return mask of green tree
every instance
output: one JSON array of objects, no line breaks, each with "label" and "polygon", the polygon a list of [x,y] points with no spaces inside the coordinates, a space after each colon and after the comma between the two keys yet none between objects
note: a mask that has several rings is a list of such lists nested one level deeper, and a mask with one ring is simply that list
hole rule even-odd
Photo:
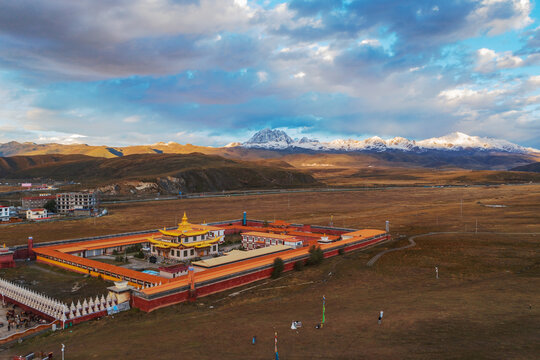
[{"label": "green tree", "polygon": [[280,276],[284,269],[284,263],[282,259],[278,257],[274,261],[273,267],[274,266],[271,277],[275,279],[276,278],[280,277]]},{"label": "green tree", "polygon": [[300,261],[295,262],[293,267],[295,271],[302,271],[303,267],[304,267],[304,263],[303,260],[298,260]]},{"label": "green tree", "polygon": [[321,263],[324,258],[324,254],[322,250],[319,246],[312,245],[309,250],[309,254],[308,265],[316,265],[320,263]]},{"label": "green tree", "polygon": [[47,210],[48,212],[55,213],[57,212],[57,204],[55,199],[51,199],[44,204],[43,208]]}]

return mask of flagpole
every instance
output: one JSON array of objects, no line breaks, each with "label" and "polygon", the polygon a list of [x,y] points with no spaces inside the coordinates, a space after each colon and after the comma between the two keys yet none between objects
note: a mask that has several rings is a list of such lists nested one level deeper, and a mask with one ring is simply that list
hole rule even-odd
[{"label": "flagpole", "polygon": [[279,360],[278,350],[277,345],[277,331],[275,331],[275,360]]},{"label": "flagpole", "polygon": [[323,294],[322,314],[322,318],[321,327],[322,328],[325,322],[325,297]]}]

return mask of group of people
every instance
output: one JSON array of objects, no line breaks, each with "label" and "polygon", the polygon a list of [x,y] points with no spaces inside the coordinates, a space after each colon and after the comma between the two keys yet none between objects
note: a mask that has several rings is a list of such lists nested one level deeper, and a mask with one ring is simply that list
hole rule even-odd
[{"label": "group of people", "polygon": [[[25,328],[29,328],[33,324],[47,322],[42,317],[31,312],[27,312],[23,310],[18,313],[15,304],[13,307],[6,312],[7,330],[10,331],[13,329]],[[0,327],[2,327],[5,325],[1,322]]]}]

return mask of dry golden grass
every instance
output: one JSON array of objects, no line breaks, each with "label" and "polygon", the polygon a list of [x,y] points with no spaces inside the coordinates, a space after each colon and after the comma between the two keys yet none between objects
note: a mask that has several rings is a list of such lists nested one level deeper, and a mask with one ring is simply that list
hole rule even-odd
[{"label": "dry golden grass", "polygon": [[[540,185],[428,189],[418,188],[363,191],[330,194],[320,193],[111,205],[112,216],[94,220],[29,226],[37,240],[65,238],[67,233],[79,236],[173,224],[175,216],[186,210],[193,221],[226,219],[240,216],[242,210],[248,210],[249,217],[267,219],[279,218],[304,223],[327,224],[331,213],[337,226],[382,228],[386,219],[390,219],[394,237],[437,231],[469,231],[462,234],[447,234],[418,238],[416,247],[386,254],[372,267],[366,267],[367,261],[381,250],[406,245],[405,239],[367,250],[329,259],[317,267],[307,267],[301,272],[292,272],[273,282],[263,281],[245,287],[258,286],[233,297],[227,295],[240,289],[199,299],[196,303],[176,305],[147,314],[135,311],[73,327],[73,331],[35,338],[5,352],[0,357],[34,351],[54,351],[58,357],[61,342],[67,345],[66,359],[173,359],[184,358],[211,359],[270,359],[273,355],[273,331],[278,330],[280,357],[285,359],[534,359],[540,351],[537,338],[540,328],[540,235],[502,235],[474,233],[477,218],[479,232],[540,232]],[[313,329],[321,315],[321,296],[327,297],[327,324],[323,330]],[[9,227],[9,240],[25,235],[19,227]],[[305,327],[297,332],[289,330],[291,320],[302,320]],[[385,312],[382,326],[376,325],[379,310]],[[434,266],[440,266],[440,280],[435,279]],[[489,208],[485,204],[503,204],[506,208]],[[258,345],[250,345],[252,335],[257,335]]]},{"label": "dry golden grass", "polygon": [[[163,201],[130,203],[106,205],[111,214],[102,218],[6,226],[0,227],[0,242],[10,245],[25,243],[28,236],[33,236],[36,242],[100,235],[172,226],[180,220],[184,210],[192,222],[215,221],[241,218],[243,210],[247,211],[249,218],[268,220],[279,219],[309,224],[327,225],[332,214],[336,226],[356,228],[383,228],[385,220],[390,220],[393,233],[403,233],[448,230],[470,230],[475,228],[478,219],[478,230],[499,231],[540,231],[540,185],[452,188],[401,188],[382,190],[365,190],[329,193],[307,193]],[[507,204],[507,208],[488,208],[485,204]],[[461,211],[461,199],[463,203],[463,215]]]}]

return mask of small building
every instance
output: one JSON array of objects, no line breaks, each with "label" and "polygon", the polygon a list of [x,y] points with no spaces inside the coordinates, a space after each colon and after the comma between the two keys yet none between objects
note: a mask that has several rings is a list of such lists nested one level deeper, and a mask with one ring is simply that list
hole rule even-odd
[{"label": "small building", "polygon": [[45,206],[45,204],[51,200],[56,200],[56,195],[44,194],[44,195],[25,197],[22,198],[22,209],[40,208]]},{"label": "small building", "polygon": [[159,276],[160,276],[167,278],[174,278],[188,274],[188,270],[189,266],[182,263],[174,265],[165,267],[159,267]]},{"label": "small building", "polygon": [[15,263],[13,258],[14,252],[7,248],[4,243],[4,246],[0,248],[0,268],[8,268],[15,267]]},{"label": "small building", "polygon": [[48,213],[46,209],[42,208],[36,208],[34,209],[28,209],[26,212],[26,218],[29,220],[37,220],[44,219],[48,218]]},{"label": "small building", "polygon": [[92,210],[90,209],[74,209],[73,211],[73,215],[76,216],[91,216],[92,214]]},{"label": "small building", "polygon": [[151,255],[165,259],[181,261],[213,255],[217,255],[219,251],[218,245],[224,237],[215,235],[224,229],[203,225],[198,225],[189,223],[185,212],[182,221],[176,230],[158,230],[162,234],[158,237],[153,237],[149,238]]},{"label": "small building", "polygon": [[242,236],[242,244],[245,249],[249,250],[266,247],[274,245],[283,245],[288,246],[295,249],[298,248],[303,247],[303,240],[295,236],[289,235],[280,234],[276,234],[261,232],[246,232],[241,234]]},{"label": "small building", "polygon": [[0,221],[9,221],[10,217],[10,208],[7,206],[1,206],[0,204]]}]

